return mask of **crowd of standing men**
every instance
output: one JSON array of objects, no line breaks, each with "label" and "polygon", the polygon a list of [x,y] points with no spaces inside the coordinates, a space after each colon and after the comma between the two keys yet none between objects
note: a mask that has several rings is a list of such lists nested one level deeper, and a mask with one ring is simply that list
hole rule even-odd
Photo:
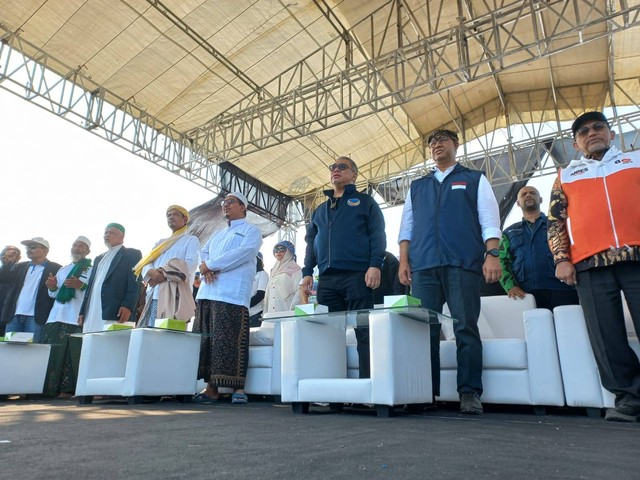
[{"label": "crowd of standing men", "polygon": [[[478,327],[482,281],[499,282],[514,302],[528,293],[534,295],[539,308],[581,303],[603,385],[617,396],[615,407],[607,412],[606,420],[640,421],[640,363],[627,342],[620,291],[625,294],[636,330],[640,331],[640,209],[628,207],[640,203],[640,154],[620,152],[610,144],[615,135],[602,112],[589,112],[578,117],[572,125],[575,147],[584,155],[560,170],[553,188],[548,216],[541,212],[542,197],[534,187],[523,187],[516,198],[524,219],[501,232],[497,200],[485,175],[457,163],[458,133],[439,128],[427,140],[436,167],[412,184],[405,201],[398,239],[400,254],[397,277],[426,308],[441,312],[446,301],[455,320],[460,411],[465,414],[482,414],[482,343]],[[43,237],[23,241],[30,261],[20,262],[20,250],[10,245],[2,251],[0,277],[1,322],[8,331],[33,331],[35,340],[55,344],[45,392],[69,394],[73,391],[73,365],[80,347],[74,333],[102,330],[105,322],[135,321],[139,304],[145,304],[137,326],[152,326],[156,318],[195,319],[193,331],[203,333],[198,374],[208,385],[194,400],[203,403],[217,402],[223,387],[233,389],[232,403],[247,403],[244,387],[249,355],[250,308],[267,296],[266,305],[288,305],[298,278],[303,299],[314,287],[313,269],[318,269],[317,302],[335,311],[372,309],[375,289],[394,280],[382,271],[392,263],[386,248],[385,222],[379,206],[370,195],[357,191],[358,166],[350,157],[340,157],[329,167],[331,188],[324,192],[328,199],[314,211],[307,227],[304,266],[301,273],[295,262],[295,246],[281,241],[274,250],[277,274],[287,273],[270,287],[262,286],[259,300],[255,293],[256,265],[262,238],[258,229],[246,221],[248,199],[240,192],[230,193],[220,204],[228,226],[213,235],[200,251],[198,239],[187,234],[188,211],[174,204],[167,209],[167,221],[173,235],[158,242],[143,259],[140,251],[123,246],[125,227],[116,223],[108,224],[103,235],[108,251],[98,256],[93,266],[87,258],[92,243],[82,235],[71,246],[72,263],[63,267],[47,259],[49,244]],[[369,350],[368,327],[357,326],[360,377],[369,377]],[[431,357],[434,396],[439,395],[439,328],[432,328]],[[197,272],[202,280],[194,304],[190,288]],[[286,302],[276,302],[275,291],[282,291]],[[144,302],[140,302],[142,282],[147,287]]]}]

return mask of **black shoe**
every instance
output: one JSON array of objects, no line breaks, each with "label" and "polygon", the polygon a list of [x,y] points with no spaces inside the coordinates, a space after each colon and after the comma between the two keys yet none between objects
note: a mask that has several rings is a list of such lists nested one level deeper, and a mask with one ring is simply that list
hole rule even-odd
[{"label": "black shoe", "polygon": [[460,413],[464,414],[473,415],[483,415],[483,408],[480,400],[480,396],[475,393],[460,393]]},{"label": "black shoe", "polygon": [[622,405],[622,406],[606,410],[605,421],[626,422],[640,422],[640,407],[636,406]]}]

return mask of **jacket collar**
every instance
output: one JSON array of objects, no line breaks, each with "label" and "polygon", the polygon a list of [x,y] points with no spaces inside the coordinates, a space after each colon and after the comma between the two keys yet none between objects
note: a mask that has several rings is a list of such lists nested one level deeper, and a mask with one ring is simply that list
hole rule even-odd
[{"label": "jacket collar", "polygon": [[[351,194],[356,192],[357,191],[356,186],[355,184],[349,184],[345,186],[344,193],[347,194]],[[334,193],[334,189],[328,189],[323,191],[324,195],[330,198],[333,198]]]},{"label": "jacket collar", "polygon": [[580,159],[573,160],[568,164],[567,168],[579,166],[583,165],[604,164],[609,162],[615,158],[621,152],[612,144],[609,149],[605,154],[601,160],[596,160],[587,158],[583,155]]}]

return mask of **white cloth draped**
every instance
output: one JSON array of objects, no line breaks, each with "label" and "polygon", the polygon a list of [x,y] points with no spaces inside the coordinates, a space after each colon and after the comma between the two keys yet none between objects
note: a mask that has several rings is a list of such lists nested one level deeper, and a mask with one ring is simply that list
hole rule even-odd
[{"label": "white cloth draped", "polygon": [[118,245],[110,248],[104,255],[96,268],[96,272],[91,289],[91,294],[88,303],[88,307],[85,314],[83,328],[83,333],[104,331],[104,320],[117,321],[117,319],[102,319],[102,301],[101,301],[102,287],[110,266],[115,256],[122,247],[122,245]]}]

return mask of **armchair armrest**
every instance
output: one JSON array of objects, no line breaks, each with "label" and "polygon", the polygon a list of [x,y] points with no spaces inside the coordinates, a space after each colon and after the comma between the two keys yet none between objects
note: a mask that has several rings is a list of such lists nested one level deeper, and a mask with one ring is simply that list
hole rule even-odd
[{"label": "armchair armrest", "polygon": [[603,397],[603,390],[593,352],[588,335],[582,309],[579,305],[558,306],[554,310],[554,318],[560,364],[562,371],[565,394],[568,406],[576,406],[602,408],[607,403]]},{"label": "armchair armrest", "polygon": [[527,349],[527,361],[529,373],[529,380],[533,405],[564,405],[565,400],[553,318],[551,311],[544,309],[527,310],[523,313],[525,337]]},{"label": "armchair armrest", "polygon": [[82,337],[82,347],[76,389],[76,395],[86,395],[86,386],[87,380],[98,378],[105,378],[124,377],[125,375],[130,336],[131,332],[129,329],[116,332],[87,334]]},{"label": "armchair armrest", "polygon": [[294,402],[298,400],[298,381],[307,378],[346,378],[347,374],[346,351],[346,336],[343,328],[304,320],[282,322],[281,328],[282,402]]},{"label": "armchair armrest", "polygon": [[433,399],[430,363],[430,329],[428,324],[393,313],[370,313],[370,346],[372,397],[372,404],[393,405],[413,403],[431,403]]},{"label": "armchair armrest", "polygon": [[200,336],[183,332],[172,332],[161,329],[136,329],[132,331],[128,354],[128,359],[123,390],[123,396],[145,395],[180,394],[194,394],[196,390],[197,375],[200,347]]}]

